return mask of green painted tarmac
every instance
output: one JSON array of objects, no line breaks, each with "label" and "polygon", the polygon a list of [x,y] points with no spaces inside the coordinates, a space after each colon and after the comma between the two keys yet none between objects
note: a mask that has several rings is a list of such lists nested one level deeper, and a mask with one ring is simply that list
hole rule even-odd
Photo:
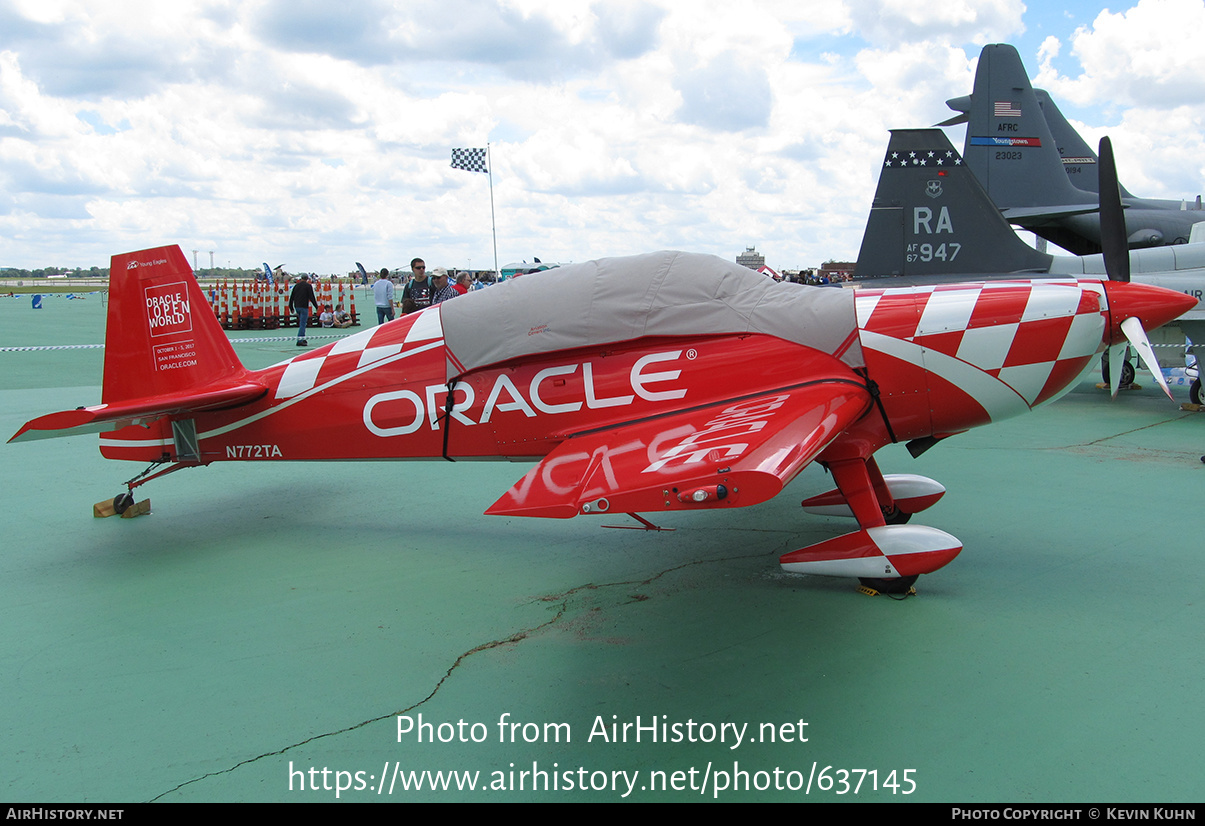
[{"label": "green painted tarmac", "polygon": [[[849,581],[783,574],[776,556],[852,529],[851,521],[803,515],[798,500],[830,487],[821,468],[808,468],[777,500],[744,510],[654,517],[674,533],[601,529],[627,518],[533,520],[484,517],[481,512],[527,470],[526,465],[425,463],[219,464],[173,475],[146,486],[155,512],[139,519],[93,519],[91,505],[116,494],[142,466],[102,460],[93,435],[2,446],[0,472],[8,513],[0,561],[0,798],[37,802],[240,801],[660,801],[1201,802],[1205,615],[1198,536],[1205,418],[1178,410],[1154,389],[1125,393],[1115,402],[1086,382],[1064,399],[1033,414],[951,439],[914,461],[899,447],[878,454],[885,471],[925,473],[948,486],[946,499],[916,520],[959,536],[966,549],[949,567],[918,582],[919,597],[901,601],[858,595]],[[7,437],[34,415],[98,402],[103,350],[0,351],[0,428]],[[104,307],[95,295],[85,301],[0,299],[0,346],[103,343]],[[288,341],[239,345],[248,366],[263,367],[297,352]],[[423,772],[468,772],[477,789],[430,790]],[[411,771],[424,789],[402,791]],[[399,738],[399,714],[415,725]]]}]

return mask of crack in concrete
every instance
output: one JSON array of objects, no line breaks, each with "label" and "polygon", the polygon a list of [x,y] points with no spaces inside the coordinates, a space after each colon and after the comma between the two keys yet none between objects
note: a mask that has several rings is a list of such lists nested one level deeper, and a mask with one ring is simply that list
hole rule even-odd
[{"label": "crack in concrete", "polygon": [[1081,443],[1074,446],[1088,446],[1100,444],[1116,438],[1139,432],[1174,422],[1182,420],[1193,414],[1186,414],[1152,423],[1115,434],[1085,443]]},{"label": "crack in concrete", "polygon": [[207,773],[179,784],[152,798],[148,802],[155,802],[172,793],[209,778],[231,773],[244,766],[268,757],[278,756],[297,748],[322,739],[351,732],[371,724],[404,714],[424,704],[433,698],[456,669],[468,658],[478,653],[522,641],[532,634],[558,622],[567,610],[567,604],[563,603],[554,617],[535,626],[518,631],[508,637],[483,643],[462,653],[447,670],[428,695],[421,700],[403,709],[365,720],[338,730],[322,733],[271,752],[267,752],[241,761],[225,769]]},{"label": "crack in concrete", "polygon": [[319,734],[276,750],[245,759],[225,769],[204,774],[181,783],[152,798],[146,802],[155,802],[188,786],[210,778],[233,772],[240,768],[268,757],[279,756],[292,750],[325,738],[355,731],[368,725],[407,713],[430,701],[435,696],[457,668],[467,659],[476,654],[506,645],[518,643],[536,633],[559,623],[568,610],[569,600],[579,592],[606,588],[649,584],[671,573],[696,565],[764,556],[766,554],[749,554],[737,556],[690,561],[658,572],[642,580],[637,579],[599,584],[589,583],[575,587],[561,593],[538,597],[532,604],[561,602],[555,616],[545,622],[516,632],[508,637],[483,643],[460,654],[425,698],[401,710],[382,715],[336,730]]},{"label": "crack in concrete", "polygon": [[562,612],[569,599],[581,591],[590,590],[599,590],[604,588],[647,585],[667,575],[693,566],[742,559],[747,559],[766,556],[768,554],[762,553],[694,560],[662,570],[644,579],[636,579],[604,583],[600,584],[590,583],[580,585],[560,593],[547,595],[536,598],[541,602],[555,602],[563,599]]}]

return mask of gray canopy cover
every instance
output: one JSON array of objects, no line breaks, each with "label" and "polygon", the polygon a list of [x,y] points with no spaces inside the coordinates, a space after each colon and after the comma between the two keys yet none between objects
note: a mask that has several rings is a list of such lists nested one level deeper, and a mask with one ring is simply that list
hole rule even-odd
[{"label": "gray canopy cover", "polygon": [[[601,259],[526,275],[439,304],[446,348],[463,369],[449,362],[448,380],[460,374],[521,356],[638,339],[647,336],[670,336],[760,332],[833,354],[849,339],[856,326],[853,291],[782,283],[716,256],[668,251],[640,255]],[[865,363],[857,340],[840,357],[855,369]]]}]

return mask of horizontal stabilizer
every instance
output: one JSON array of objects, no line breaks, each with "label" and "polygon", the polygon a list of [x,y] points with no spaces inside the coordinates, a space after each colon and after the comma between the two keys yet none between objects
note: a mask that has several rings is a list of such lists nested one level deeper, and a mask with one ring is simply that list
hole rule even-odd
[{"label": "horizontal stabilizer", "polygon": [[1097,204],[1073,204],[1071,205],[1055,205],[1036,207],[1018,207],[1002,209],[1002,214],[1009,222],[1024,227],[1035,227],[1070,216],[1095,213],[1100,210]]},{"label": "horizontal stabilizer", "polygon": [[771,498],[840,433],[865,413],[871,401],[868,393],[851,371],[849,379],[825,381],[711,406],[570,438],[564,441],[485,512],[491,514],[569,518],[580,513],[639,512],[753,505]]},{"label": "horizontal stabilizer", "polygon": [[265,386],[256,382],[247,381],[239,383],[216,385],[210,387],[86,407],[44,415],[25,424],[8,442],[28,441],[80,434],[112,431],[134,424],[145,424],[162,416],[233,407],[252,402],[268,392]]},{"label": "horizontal stabilizer", "polygon": [[946,100],[947,106],[958,113],[935,126],[944,127],[958,125],[969,122],[969,113],[972,103],[971,96],[968,95]]}]

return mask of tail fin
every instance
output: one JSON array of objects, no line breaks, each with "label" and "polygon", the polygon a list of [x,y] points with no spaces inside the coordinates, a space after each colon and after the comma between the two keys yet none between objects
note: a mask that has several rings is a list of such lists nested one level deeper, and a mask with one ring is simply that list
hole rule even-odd
[{"label": "tail fin", "polygon": [[1020,240],[940,129],[893,130],[855,269],[855,277],[993,274],[1026,271],[1047,272],[1053,257],[1038,252]]},{"label": "tail fin", "polygon": [[[970,102],[964,154],[968,164],[998,207],[1005,211],[1017,208],[1047,207],[1060,208],[1086,204],[1095,207],[1095,195],[1073,186],[1064,170],[1057,143],[1016,49],[1009,44],[988,44],[981,52]],[[1059,112],[1056,119],[1065,122]]]},{"label": "tail fin", "polygon": [[[1096,153],[1070,124],[1063,115],[1046,91],[1034,88],[1033,90],[1058,151],[1063,168],[1073,186],[1081,190],[1095,194],[1099,192],[1099,176],[1096,164],[1098,160]],[[1122,198],[1133,198],[1132,194],[1119,184]]]},{"label": "tail fin", "polygon": [[109,404],[134,398],[177,393],[241,375],[245,371],[215,317],[179,246],[171,246],[112,256],[102,401]]},{"label": "tail fin", "polygon": [[266,388],[254,380],[239,361],[210,308],[179,246],[170,246],[114,256],[111,261],[109,306],[107,316],[102,404],[46,415],[27,423],[10,441],[114,430],[133,424],[147,425],[158,419],[242,404],[264,395]]}]

